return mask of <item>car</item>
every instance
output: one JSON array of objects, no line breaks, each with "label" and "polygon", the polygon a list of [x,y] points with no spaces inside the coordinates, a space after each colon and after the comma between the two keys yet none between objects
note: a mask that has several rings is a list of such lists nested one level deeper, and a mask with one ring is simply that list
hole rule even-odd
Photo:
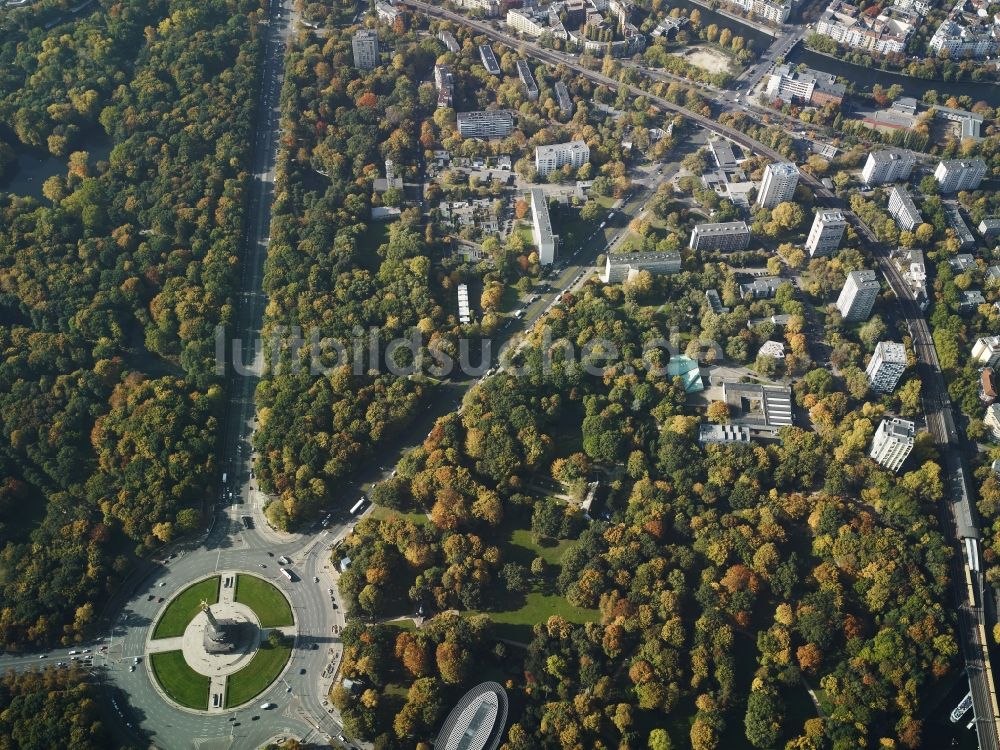
[{"label": "car", "polygon": [[71,650],[67,653],[72,656],[80,653],[78,650]]},{"label": "car", "polygon": [[316,582],[318,583],[320,579],[319,578],[318,576],[314,576],[313,578],[314,582]]},{"label": "car", "polygon": [[263,710],[269,710],[277,707],[275,703],[267,702],[264,703],[259,706]]},{"label": "car", "polygon": [[130,672],[134,672],[136,668],[136,664],[135,666],[134,664],[129,666],[129,670]]},{"label": "car", "polygon": [[272,558],[274,557],[274,553],[270,551],[267,551],[267,555]]},{"label": "car", "polygon": [[306,673],[306,668],[300,668],[299,673],[301,675],[307,674]]},{"label": "car", "polygon": [[251,721],[255,721],[259,720],[259,716],[255,715],[253,716],[251,716]]},{"label": "car", "polygon": [[266,568],[266,565],[262,563],[259,563],[258,566],[263,569],[264,568]]}]

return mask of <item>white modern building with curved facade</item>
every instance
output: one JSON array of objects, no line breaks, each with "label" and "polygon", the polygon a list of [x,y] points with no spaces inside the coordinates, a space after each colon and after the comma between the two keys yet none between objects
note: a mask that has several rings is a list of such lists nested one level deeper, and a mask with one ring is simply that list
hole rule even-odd
[{"label": "white modern building with curved facade", "polygon": [[435,750],[496,750],[504,736],[508,712],[508,700],[504,688],[497,682],[484,682],[473,688],[464,695],[445,720],[434,744]]}]

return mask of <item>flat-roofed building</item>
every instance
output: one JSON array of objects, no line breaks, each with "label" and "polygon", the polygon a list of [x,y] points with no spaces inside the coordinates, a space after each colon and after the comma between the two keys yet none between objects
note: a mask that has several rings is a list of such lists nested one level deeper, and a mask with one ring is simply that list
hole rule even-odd
[{"label": "flat-roofed building", "polygon": [[994,403],[987,407],[983,420],[986,427],[990,430],[992,435],[995,440],[1000,440],[1000,404]]},{"label": "flat-roofed building", "polygon": [[791,388],[787,386],[764,384],[723,381],[723,398],[734,414],[733,421],[737,424],[741,424],[758,430],[765,429],[773,432],[780,428],[794,425],[793,405]]},{"label": "flat-roofed building", "polygon": [[680,253],[659,251],[621,254],[607,253],[604,271],[598,276],[603,283],[619,283],[632,279],[641,271],[647,271],[654,275],[676,273],[680,271],[682,264]]},{"label": "flat-roofed building", "polygon": [[518,75],[521,81],[528,99],[532,101],[537,101],[539,94],[539,89],[534,76],[527,62],[523,60],[518,60],[516,64]]},{"label": "flat-roofed building", "polygon": [[784,101],[819,106],[829,103],[841,104],[846,88],[843,84],[838,84],[834,75],[810,69],[801,70],[788,65],[777,65],[771,72],[765,92],[769,98],[780,99]]},{"label": "flat-roofed building", "polygon": [[454,102],[454,77],[449,65],[435,65],[434,73],[436,90],[438,94],[437,107],[452,107]]},{"label": "flat-roofed building", "polygon": [[461,137],[467,137],[487,139],[502,138],[512,134],[514,126],[514,119],[512,113],[507,110],[494,110],[490,111],[478,111],[458,112],[457,117],[457,126]]},{"label": "flat-roofed building", "polygon": [[976,189],[981,183],[987,172],[986,164],[981,158],[974,159],[953,159],[940,161],[934,173],[934,177],[938,181],[940,192],[947,193]]},{"label": "flat-roofed building", "polygon": [[981,221],[978,226],[979,233],[986,239],[992,239],[999,235],[1000,235],[1000,218],[986,218]]},{"label": "flat-roofed building", "polygon": [[448,51],[453,53],[457,53],[460,51],[460,47],[455,37],[450,31],[443,30],[438,33],[437,37],[445,46]]},{"label": "flat-roofed building", "polygon": [[568,117],[573,115],[573,107],[571,98],[566,84],[562,81],[557,81],[554,87],[561,113]]},{"label": "flat-roofed building", "polygon": [[903,187],[897,185],[892,187],[889,194],[888,209],[890,214],[900,229],[906,231],[912,231],[922,223],[922,217],[919,210],[915,205],[907,190]]},{"label": "flat-roofed building", "polygon": [[783,202],[792,201],[799,178],[799,170],[794,164],[786,162],[767,164],[757,199],[757,204],[765,208],[772,208]]},{"label": "flat-roofed building", "polygon": [[479,45],[479,52],[481,60],[488,73],[497,76],[501,76],[501,70],[490,44]]},{"label": "flat-roofed building", "polygon": [[972,357],[979,364],[994,368],[1000,366],[1000,336],[980,337],[975,343],[972,350]]},{"label": "flat-roofed building", "polygon": [[805,245],[805,249],[810,257],[827,256],[831,255],[838,249],[846,228],[847,224],[842,211],[835,209],[817,211]]},{"label": "flat-roofed building", "polygon": [[913,422],[895,417],[884,419],[880,424],[874,436],[870,453],[870,457],[885,468],[895,473],[901,468],[913,448],[914,442],[915,426]]},{"label": "flat-roofed building", "polygon": [[703,424],[699,425],[699,434],[698,439],[701,444],[721,444],[738,442],[747,444],[750,440],[750,432],[748,428],[740,425],[724,424]]},{"label": "flat-roofed building", "polygon": [[586,142],[579,140],[563,143],[537,146],[535,150],[535,168],[539,175],[546,176],[566,165],[570,166],[575,170],[590,162],[590,150]]},{"label": "flat-roofed building", "polygon": [[907,357],[904,345],[896,342],[884,341],[878,343],[871,359],[866,369],[870,390],[880,393],[892,393],[895,389],[907,366]]},{"label": "flat-roofed building", "polygon": [[845,322],[855,322],[868,320],[880,290],[880,285],[873,270],[858,270],[849,273],[837,302],[837,307]]},{"label": "flat-roofed building", "polygon": [[862,172],[862,178],[866,185],[872,186],[909,179],[911,173],[916,161],[916,157],[911,151],[897,148],[890,148],[868,153],[869,154]]},{"label": "flat-roofed building", "polygon": [[696,225],[692,232],[689,243],[690,248],[696,250],[731,252],[744,250],[748,247],[750,240],[750,229],[744,221],[733,221],[735,222],[705,223]]},{"label": "flat-roofed building", "polygon": [[355,67],[364,70],[372,70],[379,65],[380,60],[379,41],[377,32],[373,29],[359,29],[352,37],[352,52]]},{"label": "flat-roofed building", "polygon": [[558,236],[553,234],[550,217],[548,203],[543,191],[539,188],[530,189],[530,205],[532,217],[532,229],[534,243],[538,250],[540,265],[550,265],[555,261],[558,241]]}]

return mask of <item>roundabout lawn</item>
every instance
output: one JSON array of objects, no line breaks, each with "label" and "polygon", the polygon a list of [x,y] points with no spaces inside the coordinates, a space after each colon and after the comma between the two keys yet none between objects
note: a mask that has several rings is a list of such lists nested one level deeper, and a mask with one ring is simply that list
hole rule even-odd
[{"label": "roundabout lawn", "polygon": [[287,599],[274,585],[260,578],[250,575],[238,575],[236,580],[235,601],[245,605],[254,611],[262,628],[270,628],[290,626],[294,623],[291,609]]},{"label": "roundabout lawn", "polygon": [[238,706],[256,697],[276,680],[290,657],[291,649],[290,643],[276,646],[265,640],[247,666],[227,678],[225,708]]},{"label": "roundabout lawn", "polygon": [[208,710],[210,686],[210,678],[197,673],[187,664],[181,650],[150,654],[149,658],[155,678],[160,686],[173,701],[185,707],[200,710]]},{"label": "roundabout lawn", "polygon": [[219,577],[213,577],[192,585],[183,591],[171,601],[157,622],[153,634],[153,639],[182,636],[187,626],[194,618],[200,610],[200,605],[203,600],[211,604],[217,603],[219,599]]}]

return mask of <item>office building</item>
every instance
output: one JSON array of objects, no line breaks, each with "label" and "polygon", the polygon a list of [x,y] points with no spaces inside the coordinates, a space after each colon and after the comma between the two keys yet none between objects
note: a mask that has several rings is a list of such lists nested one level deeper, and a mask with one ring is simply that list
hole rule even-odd
[{"label": "office building", "polygon": [[914,442],[914,422],[897,418],[887,418],[882,421],[874,436],[870,453],[870,457],[885,468],[895,473],[900,469],[913,448]]},{"label": "office building", "polygon": [[831,255],[838,249],[846,228],[846,221],[843,214],[840,210],[817,210],[805,246],[810,257],[827,256]]},{"label": "office building", "polygon": [[1000,440],[1000,404],[994,403],[987,407],[983,420],[986,427],[990,430],[992,435],[995,440]]},{"label": "office building", "polygon": [[1000,366],[1000,336],[990,336],[977,339],[972,350],[972,357],[978,364],[987,366],[993,368]]},{"label": "office building", "polygon": [[888,211],[894,219],[898,227],[902,230],[911,232],[922,223],[922,216],[905,188],[897,185],[892,187],[889,194]]},{"label": "office building", "polygon": [[868,153],[869,154],[862,172],[862,178],[866,185],[873,186],[909,179],[911,173],[916,160],[915,156],[911,151],[895,148],[890,148]]},{"label": "office building", "polygon": [[810,69],[800,70],[789,65],[779,65],[774,68],[769,77],[765,93],[769,99],[779,99],[785,102],[822,106],[828,103],[841,104],[847,88],[842,84],[837,83],[834,75]]},{"label": "office building", "polygon": [[738,442],[747,443],[750,441],[750,433],[749,428],[739,425],[734,425],[726,424],[722,425],[714,424],[703,424],[699,425],[699,432],[698,441],[703,444],[722,444]]},{"label": "office building", "polygon": [[905,347],[900,343],[885,341],[878,343],[866,370],[870,389],[879,393],[892,393],[895,389],[907,366],[907,359]]},{"label": "office building", "polygon": [[781,203],[792,200],[799,177],[799,170],[794,164],[785,162],[768,164],[765,170],[757,200],[757,204],[765,208],[772,208]]},{"label": "office building", "polygon": [[1000,218],[988,218],[982,220],[978,226],[978,230],[984,239],[991,240],[1000,234]]},{"label": "office building", "polygon": [[564,143],[539,146],[535,148],[535,168],[539,175],[546,176],[566,165],[571,166],[574,170],[590,162],[590,150],[586,143],[581,140]]},{"label": "office building", "polygon": [[689,247],[694,250],[732,252],[745,250],[749,246],[750,236],[750,231],[746,223],[741,221],[699,224],[695,226],[690,238]]},{"label": "office building", "polygon": [[935,170],[934,176],[938,183],[941,192],[948,193],[966,190],[973,190],[977,188],[987,173],[986,163],[980,158],[970,160],[964,159],[941,160]]},{"label": "office building", "polygon": [[502,138],[510,135],[514,127],[514,119],[512,113],[507,110],[494,110],[490,111],[480,111],[458,112],[457,117],[457,126],[461,137],[487,139]]},{"label": "office building", "polygon": [[532,226],[533,240],[538,250],[539,261],[540,265],[551,265],[555,260],[558,240],[558,236],[553,235],[548,204],[543,191],[539,188],[530,189],[530,205],[532,217]]},{"label": "office building", "polygon": [[519,59],[516,64],[518,75],[524,87],[526,95],[530,101],[537,101],[539,94],[539,88],[527,62]]},{"label": "office building", "polygon": [[682,263],[680,254],[676,252],[642,252],[638,253],[619,254],[607,253],[604,271],[598,276],[603,283],[619,283],[633,279],[640,271],[647,271],[654,275],[676,273],[680,271]]},{"label": "office building", "polygon": [[836,304],[845,322],[854,322],[868,320],[881,287],[873,270],[862,270],[849,272]]},{"label": "office building", "polygon": [[380,61],[378,33],[372,29],[361,29],[352,36],[352,48],[355,67],[364,70],[371,70],[378,66]]}]

